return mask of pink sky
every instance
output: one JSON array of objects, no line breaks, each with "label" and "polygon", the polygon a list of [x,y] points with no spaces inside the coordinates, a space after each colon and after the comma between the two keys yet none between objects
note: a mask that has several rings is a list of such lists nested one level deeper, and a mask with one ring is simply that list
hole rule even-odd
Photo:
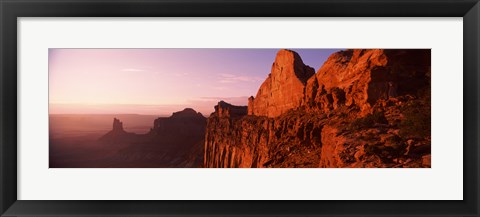
[{"label": "pink sky", "polygon": [[[246,105],[248,96],[256,95],[257,90],[268,74],[278,49],[49,49],[49,96],[50,114],[144,114],[167,115],[187,107],[193,108],[207,116],[213,111],[213,106],[221,100],[238,105]],[[298,52],[306,64],[318,69],[330,54],[337,50],[313,49],[292,49]]]}]

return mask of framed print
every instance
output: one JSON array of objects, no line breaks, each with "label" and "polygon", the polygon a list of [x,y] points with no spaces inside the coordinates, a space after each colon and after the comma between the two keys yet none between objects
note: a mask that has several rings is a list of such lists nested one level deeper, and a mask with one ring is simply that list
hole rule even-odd
[{"label": "framed print", "polygon": [[93,1],[85,0],[43,1],[17,1],[3,0],[1,4],[2,21],[1,52],[1,131],[0,209],[3,216],[51,215],[180,216],[237,216],[290,215],[294,216],[379,215],[414,216],[478,216],[478,100],[479,4],[477,0],[457,1],[431,0],[402,2],[398,1],[197,1]]}]

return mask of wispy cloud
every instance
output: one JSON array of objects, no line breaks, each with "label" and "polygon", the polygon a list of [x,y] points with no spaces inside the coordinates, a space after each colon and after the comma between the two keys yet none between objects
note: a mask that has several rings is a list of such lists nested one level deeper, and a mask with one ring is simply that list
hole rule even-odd
[{"label": "wispy cloud", "polygon": [[186,72],[183,72],[179,73],[174,73],[175,76],[179,77],[183,77],[188,75],[190,74]]},{"label": "wispy cloud", "polygon": [[122,71],[127,72],[142,72],[146,70],[135,68],[125,68],[123,69],[122,70]]},{"label": "wispy cloud", "polygon": [[260,81],[264,80],[260,77],[256,76],[252,76],[236,75],[224,73],[219,73],[221,74],[218,74],[220,78],[218,81],[220,83],[228,83],[247,82],[254,82]]}]

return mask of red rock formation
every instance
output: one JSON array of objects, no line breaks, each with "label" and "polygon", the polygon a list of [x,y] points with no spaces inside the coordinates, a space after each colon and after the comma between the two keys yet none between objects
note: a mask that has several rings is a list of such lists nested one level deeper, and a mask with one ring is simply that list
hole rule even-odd
[{"label": "red rock formation", "polygon": [[133,140],[135,140],[136,136],[136,134],[126,132],[123,128],[123,124],[119,119],[115,118],[114,117],[113,123],[112,130],[107,133],[101,137],[99,139],[106,149],[109,146],[117,149],[123,147],[127,145]]},{"label": "red rock formation", "polygon": [[315,76],[308,79],[308,71],[303,64],[295,64],[294,71],[303,67],[304,77],[285,69],[292,65],[282,64],[298,58],[294,52],[282,50],[277,57],[270,75],[260,88],[256,97],[248,98],[248,116],[238,116],[234,119],[219,109],[208,119],[205,141],[204,167],[430,167],[430,50],[348,50],[332,54]]},{"label": "red rock formation", "polygon": [[247,111],[248,115],[254,115],[254,97],[252,96],[251,95],[248,99],[248,106]]},{"label": "red rock formation", "polygon": [[119,119],[115,118],[114,118],[112,131],[124,131],[123,126],[123,124]]},{"label": "red rock formation", "polygon": [[190,108],[187,108],[182,111],[175,112],[169,117],[163,117],[157,118],[154,122],[154,126],[150,133],[156,135],[165,135],[163,136],[172,135],[183,135],[190,134],[190,137],[202,137],[204,134],[206,122],[206,118],[200,113]]},{"label": "red rock formation", "polygon": [[371,107],[380,99],[384,100],[407,94],[414,94],[423,87],[427,86],[429,81],[430,61],[430,50],[425,49],[421,50],[416,49],[406,50],[356,49],[343,51],[332,54],[324,64],[318,71],[317,74],[308,80],[305,95],[304,105],[310,108],[317,109],[327,112],[337,108],[342,105],[351,106],[358,106],[364,114],[371,112]]},{"label": "red rock formation", "polygon": [[299,107],[304,97],[304,89],[307,81],[314,73],[314,69],[305,65],[300,57],[296,52],[288,50],[280,50],[277,54],[275,61],[272,66],[271,72],[266,80],[262,84],[259,89],[255,98],[249,99],[249,115],[276,117],[291,109]]},{"label": "red rock formation", "polygon": [[247,106],[235,106],[230,104],[223,101],[221,101],[213,108],[215,108],[215,112],[211,114],[220,117],[240,117],[246,115],[247,115]]},{"label": "red rock formation", "polygon": [[212,168],[235,167],[249,168],[254,167],[318,167],[321,148],[320,142],[322,125],[325,120],[325,116],[306,116],[299,113],[291,112],[274,119],[265,117],[249,116],[245,116],[240,119],[234,119],[212,115],[208,120],[207,125],[205,149],[205,161],[204,166]]},{"label": "red rock formation", "polygon": [[196,112],[194,109],[190,108],[185,108],[184,110],[176,112],[174,112],[170,118],[201,118],[201,119],[205,117],[199,112]]}]

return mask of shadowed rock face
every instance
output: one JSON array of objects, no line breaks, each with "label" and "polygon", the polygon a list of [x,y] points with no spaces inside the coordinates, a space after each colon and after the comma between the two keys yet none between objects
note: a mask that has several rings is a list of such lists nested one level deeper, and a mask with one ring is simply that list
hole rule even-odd
[{"label": "shadowed rock face", "polygon": [[203,141],[205,133],[206,122],[206,118],[200,113],[198,113],[192,109],[186,109],[180,112],[175,112],[171,117],[159,118],[154,121],[154,127],[149,134],[149,135],[153,137],[152,142],[159,144],[164,147],[170,147],[179,151],[180,153],[182,148],[188,148],[193,144],[198,142]]},{"label": "shadowed rock face", "polygon": [[280,50],[277,54],[275,61],[272,66],[271,72],[266,80],[263,82],[258,91],[255,98],[251,97],[249,100],[248,111],[250,115],[273,117],[276,117],[291,109],[300,106],[304,96],[304,89],[307,81],[314,73],[314,69],[305,65],[300,57],[296,52],[288,50]]},{"label": "shadowed rock face", "polygon": [[430,50],[363,50],[358,49],[342,51],[332,54],[315,76],[301,61],[297,54],[287,50],[280,51],[272,68],[272,72],[261,86],[255,98],[250,97],[248,101],[248,115],[232,117],[228,115],[223,115],[219,108],[208,120],[205,139],[204,167],[430,167]]},{"label": "shadowed rock face", "polygon": [[99,138],[99,140],[103,145],[104,147],[109,148],[108,146],[112,147],[119,148],[123,147],[129,144],[137,138],[137,135],[133,133],[129,133],[124,130],[123,128],[123,124],[119,119],[115,118],[114,117],[112,128],[112,130],[106,134]]},{"label": "shadowed rock face", "polygon": [[194,109],[190,108],[186,108],[182,111],[176,112],[174,112],[170,118],[174,119],[179,118],[185,118],[202,119],[202,118],[204,119],[203,115],[199,112],[197,113]]},{"label": "shadowed rock face", "polygon": [[119,119],[115,118],[114,118],[112,131],[124,131],[123,127],[123,123],[122,122],[121,123]]},{"label": "shadowed rock face", "polygon": [[172,117],[163,117],[159,118],[154,121],[154,126],[150,133],[156,137],[160,140],[165,139],[164,137],[172,138],[172,143],[177,137],[183,145],[182,139],[187,138],[202,139],[205,131],[206,119],[201,113],[197,113],[194,109],[187,108],[182,111],[173,113]]}]

